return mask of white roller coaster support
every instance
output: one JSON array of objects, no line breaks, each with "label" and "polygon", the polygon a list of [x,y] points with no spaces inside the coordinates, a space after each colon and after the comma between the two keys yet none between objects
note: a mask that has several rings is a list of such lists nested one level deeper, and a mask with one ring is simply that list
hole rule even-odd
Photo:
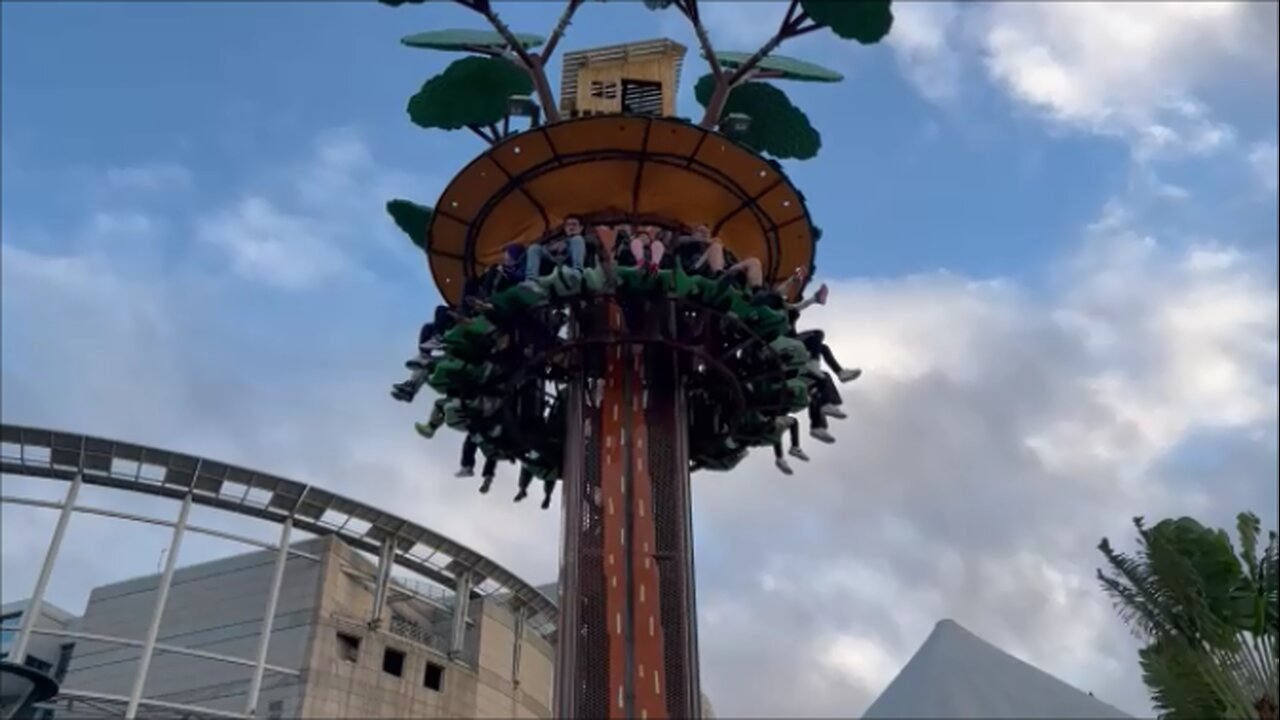
[{"label": "white roller coaster support", "polygon": [[157,591],[156,599],[148,631],[140,658],[125,716],[129,720],[136,718],[154,651],[181,544],[192,503],[193,496],[189,491],[183,499],[170,544],[163,573]]},{"label": "white roller coaster support", "polygon": [[278,552],[259,639],[255,665],[246,702],[245,715],[255,716],[259,698],[277,606],[289,553],[289,543],[292,526],[292,518],[286,518],[282,525]]},{"label": "white roller coaster support", "polygon": [[68,490],[32,595],[23,614],[18,636],[10,655],[10,661],[21,664],[25,662],[27,650],[32,630],[41,614],[44,596],[78,495],[82,484],[82,475],[77,472]]}]

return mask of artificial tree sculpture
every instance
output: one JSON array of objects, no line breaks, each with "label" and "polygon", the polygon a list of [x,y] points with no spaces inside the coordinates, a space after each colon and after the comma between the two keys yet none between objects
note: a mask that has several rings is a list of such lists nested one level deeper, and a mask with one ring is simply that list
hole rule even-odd
[{"label": "artificial tree sculpture", "polygon": [[[839,73],[772,53],[787,40],[822,29],[867,44],[884,38],[892,22],[888,0],[790,0],[778,31],[755,53],[717,52],[700,18],[698,0],[644,0],[654,10],[674,8],[689,20],[711,70],[694,88],[706,111],[698,124],[670,117],[682,46],[665,40],[603,49],[594,58],[660,54],[650,75],[589,68],[577,74],[578,105],[557,106],[545,68],[584,0],[567,0],[547,39],[510,30],[490,0],[453,0],[487,19],[493,31],[440,30],[405,37],[407,47],[469,53],[426,82],[407,105],[411,121],[425,128],[470,129],[490,146],[451,181],[433,208],[397,198],[386,205],[397,225],[425,252],[443,300],[435,325],[423,328],[423,355],[410,361],[415,385],[397,384],[392,396],[411,401],[416,387],[429,384],[439,395],[429,420],[417,428],[427,438],[446,425],[466,434],[463,466],[480,450],[492,466],[507,460],[522,464],[518,502],[535,477],[551,492],[560,482],[564,514],[554,712],[557,717],[699,717],[699,706],[689,477],[692,470],[730,470],[754,447],[773,447],[779,469],[789,474],[781,439],[798,424],[791,414],[808,410],[812,437],[831,443],[825,417],[841,418],[839,394],[819,357],[845,382],[858,376],[839,369],[820,336],[795,330],[796,314],[826,293],[802,300],[818,237],[803,196],[786,175],[779,161],[816,157],[822,140],[803,112],[770,80],[837,82]],[[508,115],[534,102],[547,123],[513,133]],[[662,108],[652,113],[615,112],[605,99],[622,108]],[[379,0],[389,5],[418,4],[424,0]],[[807,459],[794,438],[790,456]]]}]

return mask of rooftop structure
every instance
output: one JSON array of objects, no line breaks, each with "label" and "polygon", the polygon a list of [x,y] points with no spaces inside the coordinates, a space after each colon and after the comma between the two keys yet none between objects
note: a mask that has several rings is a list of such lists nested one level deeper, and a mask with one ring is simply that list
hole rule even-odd
[{"label": "rooftop structure", "polygon": [[968,718],[1050,719],[1063,718],[1119,719],[1130,717],[1117,709],[1025,662],[1013,657],[948,619],[942,620],[903,669],[863,714],[866,719],[931,718],[935,719]]}]

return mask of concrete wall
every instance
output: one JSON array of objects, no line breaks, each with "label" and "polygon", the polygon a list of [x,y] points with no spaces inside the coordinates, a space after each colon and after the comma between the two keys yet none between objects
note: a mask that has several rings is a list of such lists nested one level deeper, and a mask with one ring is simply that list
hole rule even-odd
[{"label": "concrete wall", "polygon": [[[447,656],[450,611],[394,593],[378,630],[367,626],[373,604],[373,564],[336,540],[325,557],[322,599],[315,622],[315,640],[307,665],[307,680],[301,712],[303,717],[384,717],[549,718],[551,648],[535,639],[527,640],[521,651],[521,683],[513,679],[514,615],[493,603],[472,601],[468,616],[475,622],[468,630],[464,650],[455,662]],[[435,633],[425,643],[388,631],[393,610]],[[399,677],[383,670],[387,649],[404,654],[403,668]],[[439,691],[423,686],[429,664],[443,669],[443,683]],[[354,661],[344,657],[339,634],[358,639],[359,649]]]},{"label": "concrete wall", "polygon": [[[161,623],[158,643],[254,660],[276,558],[275,551],[259,551],[176,570]],[[251,667],[158,651],[152,661],[143,698],[193,704],[222,710],[243,711],[252,671]],[[307,558],[292,557],[287,561],[267,658],[268,664],[300,669],[306,656],[317,599],[320,563]],[[156,575],[94,588],[79,628],[83,632],[144,640],[152,613],[160,578]],[[142,648],[82,640],[78,642],[64,688],[129,696]],[[267,716],[269,707],[283,717],[296,716],[299,705],[301,679],[269,672],[264,677],[258,715]],[[296,548],[315,553],[322,548],[322,540],[296,544]]]}]

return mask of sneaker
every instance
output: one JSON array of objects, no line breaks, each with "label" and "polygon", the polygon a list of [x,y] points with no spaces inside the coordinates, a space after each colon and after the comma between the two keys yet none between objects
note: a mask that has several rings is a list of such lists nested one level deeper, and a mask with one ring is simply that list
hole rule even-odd
[{"label": "sneaker", "polygon": [[845,368],[837,374],[841,382],[845,383],[853,381],[857,379],[861,376],[862,372],[859,368]]},{"label": "sneaker", "polygon": [[788,452],[789,455],[807,463],[811,459],[800,447],[791,447]]},{"label": "sneaker", "polygon": [[494,478],[493,476],[483,476],[481,487],[480,485],[479,492],[482,494],[487,494],[491,488]]},{"label": "sneaker", "polygon": [[788,476],[792,475],[795,473],[783,456],[775,459],[775,464],[779,471]]},{"label": "sneaker", "polygon": [[419,345],[420,352],[425,355],[429,354],[435,350],[442,349],[444,346],[443,340],[437,336]]},{"label": "sneaker", "polygon": [[822,442],[829,444],[834,443],[835,439],[826,428],[811,428],[810,432],[810,436]]},{"label": "sneaker", "polygon": [[474,467],[462,466],[455,474],[455,478],[467,478],[474,477]]},{"label": "sneaker", "polygon": [[426,423],[415,422],[414,426],[419,435],[425,438],[432,439],[437,429]]},{"label": "sneaker", "polygon": [[823,414],[829,417],[837,419],[846,419],[847,416],[842,409],[834,405],[826,405],[821,408]]},{"label": "sneaker", "polygon": [[546,495],[543,500],[540,506],[543,510],[549,509],[552,501],[551,495]]},{"label": "sneaker", "polygon": [[816,302],[820,305],[825,305],[827,301],[829,293],[828,287],[824,282],[818,289],[815,294]]},{"label": "sneaker", "polygon": [[405,362],[405,367],[410,370],[414,371],[425,370],[427,367],[427,360],[424,356],[420,355]]},{"label": "sneaker", "polygon": [[519,502],[527,497],[527,491],[521,488],[516,495],[513,500],[513,502]]}]

